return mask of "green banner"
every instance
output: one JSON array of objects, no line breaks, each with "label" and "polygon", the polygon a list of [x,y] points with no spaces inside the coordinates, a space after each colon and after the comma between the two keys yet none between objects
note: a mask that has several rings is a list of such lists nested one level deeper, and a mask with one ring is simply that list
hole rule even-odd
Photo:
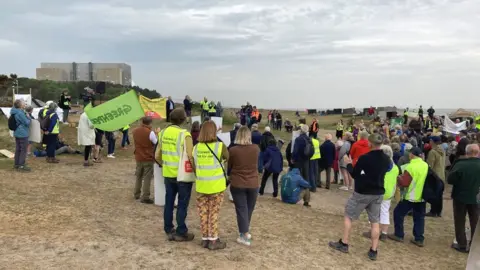
[{"label": "green banner", "polygon": [[401,118],[392,118],[390,121],[390,127],[392,128],[396,126],[396,125],[400,125],[401,127],[403,124],[403,120],[405,119]]},{"label": "green banner", "polygon": [[136,121],[144,116],[144,112],[138,100],[137,93],[133,90],[130,91],[120,96],[100,105],[93,107],[90,103],[83,109],[93,124],[95,128],[105,131],[116,131]]}]

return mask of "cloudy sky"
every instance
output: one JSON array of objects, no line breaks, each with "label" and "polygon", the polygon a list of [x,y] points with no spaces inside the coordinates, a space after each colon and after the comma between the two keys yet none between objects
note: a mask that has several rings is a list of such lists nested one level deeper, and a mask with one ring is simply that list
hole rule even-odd
[{"label": "cloudy sky", "polygon": [[2,3],[0,11],[0,73],[16,73],[22,76],[34,77],[40,62],[125,62],[131,65],[134,80],[139,86],[157,89],[161,94],[180,99],[189,94],[196,99],[206,96],[230,106],[240,104],[246,101],[268,108],[323,108],[378,105],[416,106],[420,104],[442,108],[478,108],[480,77],[480,0],[102,0],[15,0]]}]

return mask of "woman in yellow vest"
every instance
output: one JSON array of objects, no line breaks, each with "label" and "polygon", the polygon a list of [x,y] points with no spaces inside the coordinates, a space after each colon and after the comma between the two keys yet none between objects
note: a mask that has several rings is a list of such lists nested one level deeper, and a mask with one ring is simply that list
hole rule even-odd
[{"label": "woman in yellow vest", "polygon": [[226,189],[226,175],[224,163],[228,161],[228,151],[223,142],[217,141],[217,129],[215,123],[210,120],[203,123],[198,138],[198,142],[193,151],[194,164],[192,164],[195,169],[196,178],[197,206],[198,212],[200,219],[200,226],[202,234],[202,246],[211,250],[224,249],[227,244],[219,239],[219,234],[218,225],[220,209],[224,199],[224,192]]},{"label": "woman in yellow vest", "polygon": [[337,140],[341,140],[343,137],[343,133],[344,129],[343,120],[341,120],[337,123],[336,130],[336,136]]},{"label": "woman in yellow vest", "polygon": [[312,157],[310,159],[309,172],[309,177],[308,182],[310,183],[311,187],[310,191],[315,192],[316,192],[316,187],[320,187],[321,185],[320,176],[319,165],[319,161],[321,157],[320,152],[320,144],[318,140],[314,138],[311,138],[313,147],[314,149],[314,153]]},{"label": "woman in yellow vest", "polygon": [[[180,128],[187,118],[184,108],[176,108],[171,112],[170,117],[171,125],[162,130],[158,136],[158,143],[155,155],[156,162],[162,166],[162,173],[164,178],[166,191],[165,195],[164,218],[164,229],[167,236],[170,241],[176,241],[180,242],[187,241],[193,241],[194,235],[188,232],[187,226],[185,222],[187,215],[193,182],[183,179],[177,179],[181,156],[185,152],[190,162],[193,163],[193,155],[192,157],[193,145],[192,138],[190,133],[184,129]],[[178,204],[176,213],[177,229],[174,228],[173,221],[174,204],[178,193]]]},{"label": "woman in yellow vest", "polygon": [[216,117],[216,106],[214,102],[215,101],[211,101],[209,105],[208,114],[209,117]]},{"label": "woman in yellow vest", "polygon": [[59,129],[59,122],[60,124],[59,118],[56,112],[58,105],[55,103],[51,103],[48,108],[48,111],[44,117],[49,118],[44,134],[47,147],[46,146],[47,157],[46,161],[49,163],[59,163],[59,160],[55,156],[56,147],[58,139]]}]

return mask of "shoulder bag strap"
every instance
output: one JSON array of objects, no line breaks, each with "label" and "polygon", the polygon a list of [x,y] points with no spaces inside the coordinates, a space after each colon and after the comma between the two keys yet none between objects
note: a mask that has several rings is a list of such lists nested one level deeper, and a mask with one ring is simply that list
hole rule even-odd
[{"label": "shoulder bag strap", "polygon": [[[217,161],[218,161],[222,169],[223,173],[225,177],[225,179],[227,179],[227,175],[223,166],[222,163],[218,157],[208,145],[207,143],[204,143],[209,150],[213,155]],[[216,142],[219,143],[221,142]],[[228,181],[227,182],[228,184]]]}]

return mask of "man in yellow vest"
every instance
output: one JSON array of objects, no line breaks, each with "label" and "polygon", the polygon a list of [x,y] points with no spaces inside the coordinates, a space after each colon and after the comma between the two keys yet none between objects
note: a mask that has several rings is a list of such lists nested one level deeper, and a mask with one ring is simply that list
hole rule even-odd
[{"label": "man in yellow vest", "polygon": [[214,102],[215,101],[211,101],[208,108],[208,116],[211,117],[216,117],[216,106]]},{"label": "man in yellow vest", "polygon": [[404,219],[410,210],[413,210],[413,229],[414,239],[411,240],[412,243],[420,247],[424,247],[424,229],[425,225],[426,203],[422,198],[423,191],[428,173],[428,164],[423,159],[423,151],[419,148],[415,147],[410,150],[410,162],[406,167],[402,175],[398,177],[398,182],[399,186],[408,188],[402,199],[397,205],[393,213],[395,230],[394,234],[387,236],[392,240],[399,242],[404,242]]},{"label": "man in yellow vest", "polygon": [[[162,171],[165,182],[165,186],[166,192],[165,196],[164,217],[164,229],[169,241],[193,241],[194,235],[188,232],[187,226],[185,222],[187,215],[191,192],[193,183],[184,179],[177,179],[180,162],[183,153],[186,152],[189,161],[193,162],[192,152],[193,150],[193,141],[190,133],[184,129],[180,128],[187,118],[184,108],[176,108],[171,112],[170,117],[171,125],[161,131],[159,135],[157,148],[155,155],[156,162],[162,167]],[[173,216],[175,199],[178,193],[178,204],[176,214],[177,227],[176,230],[173,224]]]},{"label": "man in yellow vest", "polygon": [[47,157],[46,161],[49,163],[59,163],[59,160],[55,156],[56,146],[58,141],[59,127],[59,118],[56,112],[58,105],[52,102],[49,106],[48,111],[44,117],[49,118],[48,122],[48,126],[45,127],[44,137],[45,137]]},{"label": "man in yellow vest", "polygon": [[476,130],[477,129],[480,133],[480,115],[478,115],[475,119]]},{"label": "man in yellow vest", "polygon": [[318,187],[321,185],[320,178],[319,161],[321,157],[320,150],[320,144],[318,140],[319,139],[311,138],[314,150],[314,154],[313,155],[310,159],[310,163],[309,168],[310,171],[308,180],[311,187],[309,191],[316,192],[316,187]]},{"label": "man in yellow vest", "polygon": [[[202,118],[204,118],[208,116],[208,114],[210,107],[210,103],[208,101],[207,97],[203,97],[205,98],[200,102],[200,104],[202,111]],[[202,120],[203,122],[203,119]]]}]

